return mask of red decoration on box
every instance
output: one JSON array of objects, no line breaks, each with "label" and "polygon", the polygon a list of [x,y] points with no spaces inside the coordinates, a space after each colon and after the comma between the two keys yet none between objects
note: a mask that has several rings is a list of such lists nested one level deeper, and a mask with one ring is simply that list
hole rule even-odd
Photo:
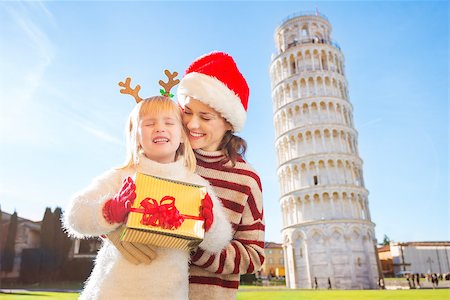
[{"label": "red decoration on box", "polygon": [[175,204],[175,198],[171,196],[164,196],[161,200],[159,204],[157,200],[150,198],[146,198],[140,202],[141,208],[137,209],[132,207],[131,211],[143,213],[141,224],[152,226],[160,227],[164,229],[169,229],[171,230],[179,228],[184,221],[184,218],[176,207]]}]

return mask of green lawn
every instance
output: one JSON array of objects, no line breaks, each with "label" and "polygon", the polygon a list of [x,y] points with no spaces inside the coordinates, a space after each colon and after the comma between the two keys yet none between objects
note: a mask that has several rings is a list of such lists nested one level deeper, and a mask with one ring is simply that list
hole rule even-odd
[{"label": "green lawn", "polygon": [[[334,290],[330,291],[326,290],[291,290],[271,288],[253,287],[244,287],[239,290],[237,300],[267,300],[280,299],[323,300],[346,300],[350,299],[354,300],[358,299],[371,300],[409,300],[413,299],[422,300],[439,300],[450,299],[450,289],[441,289],[433,290],[429,289],[417,290],[356,290],[342,291]],[[41,299],[46,298],[50,298],[67,300],[72,299],[77,299],[78,293],[60,293],[44,292],[18,291],[17,293],[11,294],[4,293],[0,295],[1,300],[20,299],[28,299],[36,297]]]},{"label": "green lawn", "polygon": [[4,293],[0,293],[0,299],[5,300],[15,299],[13,300],[27,299],[31,300],[32,298],[43,299],[47,298],[60,299],[67,300],[78,299],[78,293],[64,293],[48,292],[44,292],[38,291],[36,292],[20,290],[20,291],[15,292],[12,294]]},{"label": "green lawn", "polygon": [[358,299],[371,300],[409,300],[413,299],[422,300],[439,300],[450,299],[450,289],[440,289],[434,290],[430,289],[414,290],[330,290],[293,290],[269,288],[261,290],[256,287],[249,288],[247,287],[240,289],[237,300],[255,300],[290,299],[313,300],[346,300],[350,299],[354,300]]}]

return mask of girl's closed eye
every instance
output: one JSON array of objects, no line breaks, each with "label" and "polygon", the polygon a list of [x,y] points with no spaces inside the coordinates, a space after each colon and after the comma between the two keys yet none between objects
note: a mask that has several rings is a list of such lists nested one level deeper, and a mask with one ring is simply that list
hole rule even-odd
[{"label": "girl's closed eye", "polygon": [[175,119],[171,118],[165,118],[164,122],[166,126],[167,125],[175,125],[177,123]]}]

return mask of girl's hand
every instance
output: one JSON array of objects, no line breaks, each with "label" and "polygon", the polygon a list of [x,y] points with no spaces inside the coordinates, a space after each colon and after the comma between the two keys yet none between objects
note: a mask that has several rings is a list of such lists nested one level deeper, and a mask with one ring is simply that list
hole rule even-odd
[{"label": "girl's hand", "polygon": [[103,209],[103,215],[109,223],[123,223],[125,220],[129,212],[136,197],[136,192],[135,194],[136,187],[132,179],[129,177],[124,180],[122,187],[117,195],[114,196],[113,199],[107,201]]},{"label": "girl's hand", "polygon": [[200,209],[200,215],[205,219],[204,224],[204,228],[206,233],[210,228],[214,220],[213,207],[213,203],[211,198],[207,192],[204,198],[203,197],[202,203]]}]

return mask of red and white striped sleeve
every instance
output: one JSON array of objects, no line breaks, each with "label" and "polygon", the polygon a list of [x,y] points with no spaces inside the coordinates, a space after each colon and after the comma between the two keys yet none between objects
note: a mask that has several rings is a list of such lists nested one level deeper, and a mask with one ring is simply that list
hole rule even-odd
[{"label": "red and white striped sleeve", "polygon": [[191,262],[196,265],[213,273],[220,274],[241,274],[254,273],[258,271],[264,261],[264,236],[265,228],[263,212],[262,190],[259,178],[253,171],[250,176],[239,174],[247,177],[245,184],[230,182],[230,180],[224,179],[205,178],[214,186],[220,197],[234,229],[234,235],[232,240],[222,251],[219,255],[213,255],[200,248],[191,256]]}]

